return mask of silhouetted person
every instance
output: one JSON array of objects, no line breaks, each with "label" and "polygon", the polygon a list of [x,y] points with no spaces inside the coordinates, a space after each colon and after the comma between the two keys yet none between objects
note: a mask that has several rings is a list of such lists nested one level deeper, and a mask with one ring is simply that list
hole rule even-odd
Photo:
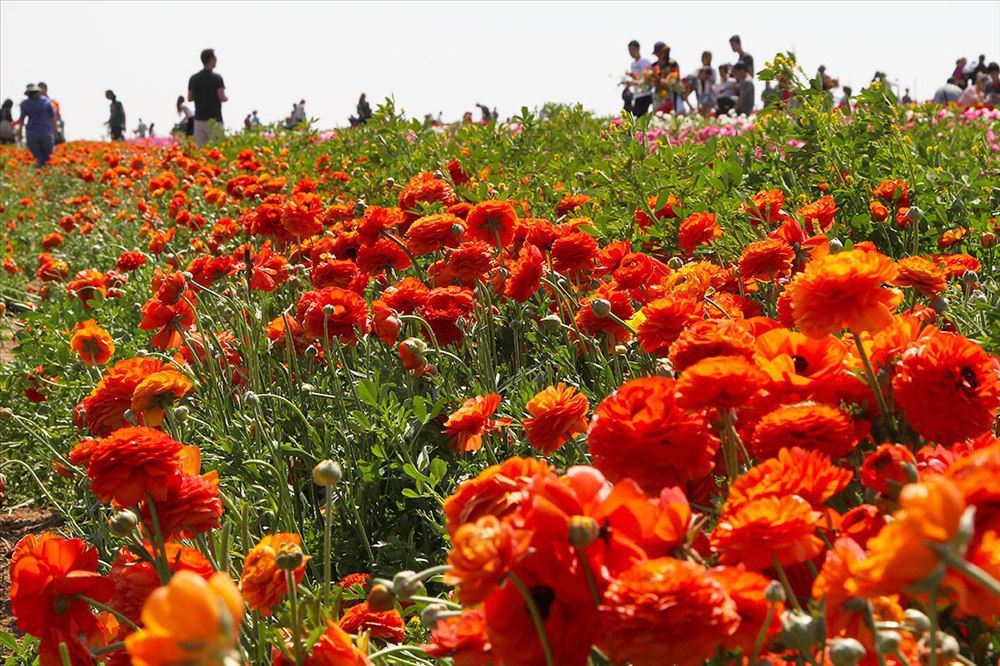
[{"label": "silhouetted person", "polygon": [[371,108],[366,99],[366,94],[362,93],[359,98],[356,110],[358,115],[358,124],[365,124],[372,116]]},{"label": "silhouetted person", "polygon": [[182,96],[178,96],[176,104],[177,113],[183,117],[179,124],[182,131],[185,136],[194,136],[194,113],[189,105],[185,104],[185,98]]},{"label": "silhouetted person", "polygon": [[11,144],[16,142],[16,136],[13,127],[13,120],[12,109],[14,104],[12,99],[5,99],[0,107],[0,144]]},{"label": "silhouetted person", "polygon": [[107,90],[105,96],[110,102],[110,112],[109,119],[106,124],[109,128],[112,141],[123,141],[126,121],[126,116],[122,102],[118,100],[112,90]]},{"label": "silhouetted person", "polygon": [[189,78],[187,100],[195,102],[194,133],[196,144],[201,148],[223,131],[222,104],[228,100],[225,90],[225,85],[221,76],[213,71],[217,64],[217,58],[212,48],[202,50],[200,57],[204,68]]}]

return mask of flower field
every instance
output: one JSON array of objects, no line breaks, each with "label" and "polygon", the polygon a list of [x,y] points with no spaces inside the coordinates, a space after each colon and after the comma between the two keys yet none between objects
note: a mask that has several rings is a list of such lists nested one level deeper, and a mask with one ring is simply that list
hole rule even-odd
[{"label": "flower field", "polygon": [[366,126],[335,133],[237,134],[203,151],[185,143],[72,143],[61,146],[48,169],[36,172],[27,151],[0,150],[0,309],[0,470],[4,513],[42,507],[62,519],[52,530],[22,536],[8,552],[11,631],[0,636],[7,664],[164,666],[185,664],[547,666],[751,664],[911,665],[996,664],[1000,655],[1000,407],[999,112],[894,106],[877,89],[864,92],[853,115],[843,115],[820,93],[802,88],[800,109],[739,120],[680,119],[637,126],[558,106],[497,124],[425,128],[384,106]]}]

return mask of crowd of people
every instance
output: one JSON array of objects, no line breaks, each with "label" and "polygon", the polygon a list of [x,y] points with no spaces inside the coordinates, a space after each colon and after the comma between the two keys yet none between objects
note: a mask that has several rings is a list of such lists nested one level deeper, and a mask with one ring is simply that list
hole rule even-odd
[{"label": "crowd of people", "polygon": [[[628,52],[631,59],[628,70],[622,80],[623,111],[639,117],[651,112],[684,114],[695,113],[705,116],[729,114],[748,115],[757,109],[754,58],[744,50],[741,37],[733,34],[729,42],[735,61],[714,67],[712,51],[703,51],[700,65],[687,75],[682,75],[680,66],[671,55],[671,48],[660,40],[653,45],[652,60],[642,57],[640,44],[636,39],[628,43]],[[966,107],[981,104],[1000,104],[1000,67],[995,61],[987,64],[985,55],[980,55],[975,63],[960,57],[948,82],[934,93],[932,101],[941,104],[955,103]],[[815,84],[832,97],[837,89],[842,90],[836,105],[850,112],[854,90],[848,85],[841,86],[839,79],[828,74],[825,65],[820,65],[814,78]],[[766,81],[762,103],[779,102],[794,107],[791,91],[779,80],[774,88]],[[887,85],[887,75],[877,70],[871,81]],[[906,87],[899,103],[910,104],[915,101]]]},{"label": "crowd of people", "polygon": [[[627,45],[631,61],[623,81],[623,111],[638,117],[653,111],[664,113],[697,113],[705,116],[726,114],[749,115],[757,107],[754,58],[744,50],[741,37],[735,34],[728,40],[735,62],[721,64],[715,69],[711,50],[702,52],[700,66],[684,77],[668,45],[660,40],[653,45],[653,60],[642,57],[640,42],[633,40]],[[13,118],[14,101],[7,98],[0,107],[0,144],[16,142],[20,135],[40,168],[46,165],[56,145],[65,141],[63,120],[59,104],[49,96],[48,85],[40,82],[26,87],[18,119]],[[228,101],[224,80],[215,70],[218,61],[214,49],[204,49],[200,54],[202,69],[190,77],[186,96],[177,96],[176,111],[179,120],[170,133],[191,137],[200,148],[224,133],[222,105]],[[948,81],[934,93],[932,101],[941,104],[956,103],[963,106],[982,104],[1000,104],[1000,66],[981,55],[974,61],[960,57]],[[127,116],[122,102],[110,88],[104,93],[109,105],[108,130],[112,141],[125,139]],[[842,93],[838,105],[850,111],[853,90],[828,74],[821,64],[814,80],[827,93],[841,87]],[[305,99],[296,102],[282,124],[285,129],[292,130],[306,123]],[[372,118],[372,109],[363,92],[349,121],[352,127],[360,126]],[[790,100],[791,93],[780,85],[775,92],[767,83],[763,100]],[[132,133],[138,138],[155,137],[155,123],[147,125],[141,118]],[[484,122],[498,119],[496,108],[476,103]],[[255,110],[244,118],[244,129],[252,130],[263,125]],[[906,105],[914,102],[907,87],[899,102]],[[441,113],[436,118],[427,113],[424,121],[429,124],[441,124]],[[872,80],[886,84],[886,73],[876,72]],[[473,122],[472,112],[465,112],[462,122]]]}]

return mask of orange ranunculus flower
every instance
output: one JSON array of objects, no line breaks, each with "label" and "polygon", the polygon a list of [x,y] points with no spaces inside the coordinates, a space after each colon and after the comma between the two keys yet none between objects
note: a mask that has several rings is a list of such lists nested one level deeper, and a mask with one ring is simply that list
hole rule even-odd
[{"label": "orange ranunculus flower", "polygon": [[797,327],[809,337],[818,338],[849,328],[855,333],[880,331],[892,322],[892,314],[902,299],[902,294],[897,290],[882,286],[893,282],[897,276],[897,270],[892,260],[877,252],[857,249],[823,256],[808,263],[804,271],[796,276],[787,286]]},{"label": "orange ranunculus flower", "polygon": [[114,581],[97,573],[98,551],[78,539],[65,539],[51,532],[25,536],[15,545],[10,564],[11,585],[10,589],[11,609],[20,630],[39,638],[49,629],[59,629],[97,639],[104,639],[104,627],[86,602],[74,599],[72,595],[79,594],[106,604],[114,592]]},{"label": "orange ranunculus flower", "polygon": [[976,530],[981,531],[1000,525],[1000,439],[993,437],[984,447],[962,457],[957,460],[947,469],[946,474],[958,484],[967,503],[976,507],[975,522]]},{"label": "orange ranunculus flower", "polygon": [[888,443],[881,445],[872,453],[867,456],[862,465],[860,479],[863,485],[880,493],[894,496],[901,487],[910,481],[910,474],[916,474],[917,461],[912,452],[904,446]]},{"label": "orange ranunculus flower", "polygon": [[93,434],[102,437],[123,426],[125,412],[131,408],[131,399],[136,388],[146,376],[165,370],[168,366],[158,359],[151,357],[138,357],[131,359],[125,359],[106,369],[104,374],[89,396],[80,403],[78,409],[85,410],[85,423]]},{"label": "orange ranunculus flower", "polygon": [[717,356],[703,359],[685,369],[676,383],[677,399],[679,404],[691,410],[710,408],[721,409],[732,409],[747,406],[751,399],[767,384],[767,376],[756,366],[741,356],[733,356],[721,357]]},{"label": "orange ranunculus flower", "polygon": [[846,372],[845,361],[847,356],[845,345],[839,340],[831,336],[811,338],[801,333],[780,328],[768,331],[757,337],[755,361],[771,378],[777,385],[772,389],[795,394],[802,392],[809,394],[824,393],[831,383]]},{"label": "orange ranunculus flower", "polygon": [[898,275],[893,284],[902,287],[912,287],[921,292],[924,296],[933,297],[945,290],[947,285],[947,275],[934,263],[922,256],[911,256],[900,259],[897,263]]},{"label": "orange ranunculus flower", "polygon": [[314,235],[323,229],[323,216],[324,210],[322,199],[314,193],[300,192],[295,194],[284,202],[281,211],[281,223],[285,230],[293,236],[299,239],[306,238]]},{"label": "orange ranunculus flower", "polygon": [[536,477],[551,472],[552,468],[546,461],[533,458],[524,458],[513,456],[500,464],[491,466],[480,472],[478,476],[463,483],[444,501],[443,508],[448,533],[453,536],[461,525],[477,521],[481,516],[492,515],[502,518],[515,511],[527,497],[526,487]]},{"label": "orange ranunculus flower", "polygon": [[[963,615],[979,616],[988,622],[1000,620],[1000,598],[957,571],[948,571],[942,586],[950,591],[955,598],[957,611]],[[984,571],[995,580],[1000,579],[1000,529],[995,527],[976,534],[964,557],[966,561]]]},{"label": "orange ranunculus flower", "polygon": [[610,305],[610,313],[624,321],[630,319],[634,313],[631,300],[627,293],[616,289],[609,283],[603,283],[593,294],[581,300],[581,306],[574,318],[576,325],[583,334],[597,337],[601,333],[605,334],[608,348],[628,340],[631,336],[630,331],[614,320],[609,317],[599,315],[592,304],[601,299],[606,300]]},{"label": "orange ranunculus flower", "polygon": [[785,194],[779,189],[761,190],[751,198],[751,202],[744,202],[740,205],[739,212],[745,212],[749,213],[751,225],[756,226],[762,222],[769,224],[778,224],[788,218],[782,207],[785,201]]},{"label": "orange ranunculus flower", "polygon": [[677,234],[679,246],[690,254],[700,245],[710,244],[717,238],[723,236],[723,231],[717,223],[715,214],[705,211],[692,213],[680,223]]},{"label": "orange ranunculus flower", "polygon": [[70,342],[70,346],[89,367],[95,365],[103,365],[109,361],[115,350],[114,340],[109,333],[98,325],[96,320],[91,319],[78,323],[74,328]]},{"label": "orange ranunculus flower", "polygon": [[793,495],[805,500],[815,509],[820,510],[825,502],[845,489],[853,478],[852,470],[839,467],[832,464],[829,457],[817,451],[809,451],[794,447],[790,449],[781,449],[776,457],[770,458],[753,467],[734,481],[722,510],[723,514],[734,512],[749,503],[766,497],[782,497]]},{"label": "orange ranunculus flower", "polygon": [[513,528],[493,515],[486,515],[471,523],[467,523],[459,527],[452,538],[452,545],[447,560],[451,568],[445,575],[445,584],[458,586],[458,597],[463,605],[474,605],[484,600],[507,573],[513,562],[523,550]]},{"label": "orange ranunculus flower", "polygon": [[988,432],[995,423],[1000,402],[1000,360],[990,355],[974,342],[962,336],[940,333],[913,342],[904,350],[892,382],[895,397],[909,424],[924,438],[947,445]]},{"label": "orange ranunculus flower", "polygon": [[501,248],[507,246],[514,237],[514,230],[518,220],[517,211],[510,201],[486,200],[475,205],[468,213],[466,220],[469,236],[473,239],[483,241],[491,245],[497,245],[498,241]]},{"label": "orange ranunculus flower", "polygon": [[702,318],[704,309],[700,302],[686,296],[667,296],[655,300],[646,305],[641,311],[644,318],[637,328],[637,335],[641,348],[645,353],[665,356],[673,343],[677,340],[683,331]]},{"label": "orange ranunculus flower", "polygon": [[560,382],[555,388],[551,386],[541,391],[526,403],[526,410],[532,415],[522,421],[529,444],[542,453],[552,453],[572,438],[575,434],[586,432],[587,422],[585,418],[588,408],[587,398],[573,387]]},{"label": "orange ranunculus flower", "polygon": [[113,501],[122,506],[127,507],[137,505],[148,493],[155,501],[162,502],[166,497],[168,480],[181,474],[181,444],[162,431],[140,426],[121,428],[101,440],[95,445],[89,458],[87,474],[91,481],[90,488],[102,503]]},{"label": "orange ranunculus flower", "polygon": [[[298,534],[286,533],[275,533],[263,537],[246,556],[239,585],[243,598],[251,610],[256,610],[266,617],[271,615],[273,607],[277,605],[288,591],[285,571],[277,567],[276,558],[283,545],[290,544],[297,548],[301,545],[301,538]],[[304,556],[302,562],[294,571],[295,584],[300,583],[304,576],[305,566],[311,556]]]},{"label": "orange ranunculus flower", "polygon": [[889,215],[889,211],[886,205],[880,201],[876,200],[872,200],[869,205],[870,214],[875,221],[882,222],[886,220]]},{"label": "orange ranunculus flower", "polygon": [[450,184],[428,172],[424,171],[411,178],[399,194],[398,201],[400,209],[408,213],[412,212],[418,202],[440,202],[446,206],[452,205],[457,199],[453,188]]},{"label": "orange ranunculus flower", "polygon": [[873,337],[869,354],[870,361],[876,369],[884,367],[894,369],[899,356],[911,343],[938,333],[939,329],[935,326],[926,323],[923,319],[908,314],[895,317],[892,323]]},{"label": "orange ranunculus flower", "polygon": [[[331,620],[327,620],[327,629],[323,632],[312,646],[310,653],[304,658],[304,666],[370,666],[371,662],[363,651],[354,645],[350,635],[336,623]],[[272,666],[294,666],[295,660],[291,659],[275,645],[272,649]],[[289,654],[293,653],[293,646],[287,645]]]},{"label": "orange ranunculus flower", "polygon": [[492,418],[501,401],[501,397],[497,394],[490,394],[485,396],[476,396],[465,401],[460,408],[451,414],[445,423],[445,432],[449,437],[449,443],[453,451],[460,453],[478,450],[482,445],[482,435],[487,432],[495,430],[512,422],[510,418]]},{"label": "orange ranunculus flower", "polygon": [[863,546],[883,528],[887,521],[878,508],[870,504],[862,504],[848,511],[843,515],[837,532],[842,536],[849,537]]},{"label": "orange ranunculus flower", "polygon": [[[115,583],[114,594],[108,605],[116,610],[135,623],[140,621],[142,608],[146,600],[153,591],[161,585],[160,579],[152,563],[142,559],[127,547],[122,547],[107,576]],[[192,571],[207,580],[215,573],[210,561],[197,550],[174,542],[167,542],[166,547],[166,556],[171,572],[185,570]],[[118,639],[132,631],[126,624],[119,624]],[[147,543],[146,548],[152,553],[151,544]]]},{"label": "orange ranunculus flower", "polygon": [[167,303],[151,298],[141,308],[143,318],[139,325],[140,330],[157,331],[151,339],[151,345],[157,350],[170,350],[181,346],[183,342],[183,336],[181,332],[193,328],[195,320],[193,310],[187,301],[181,300],[173,304]]},{"label": "orange ranunculus flower", "polygon": [[656,493],[667,486],[684,486],[687,482],[706,477],[714,467],[714,458],[721,442],[710,433],[704,414],[685,412],[675,400],[676,382],[670,378],[656,376],[626,382],[595,409],[588,431],[588,444],[596,467],[613,482],[632,477],[648,493]]},{"label": "orange ranunculus flower", "polygon": [[[217,471],[213,470],[205,474],[185,474],[172,477],[166,481],[165,499],[156,502],[157,516],[160,528],[165,539],[192,538],[197,534],[219,527],[223,508],[218,493],[219,479]],[[154,531],[152,513],[148,502],[144,502],[140,511],[143,526],[149,534]]]},{"label": "orange ranunculus flower", "polygon": [[[723,586],[736,605],[740,620],[737,631],[724,640],[723,645],[732,650],[742,649],[745,655],[751,654],[757,638],[764,624],[770,604],[765,597],[765,593],[771,581],[760,573],[749,571],[740,566],[729,567],[719,566],[709,570],[708,574]],[[782,602],[777,602],[766,636],[771,639],[781,631],[781,616],[785,606]]]},{"label": "orange ranunculus flower", "polygon": [[681,666],[698,666],[715,653],[717,646],[736,632],[740,622],[737,604],[727,593],[723,585],[701,566],[691,562],[665,557],[638,563],[611,581],[600,606],[603,634],[602,646],[612,661],[619,663],[629,662],[635,666],[660,666],[665,663]]},{"label": "orange ranunculus flower", "polygon": [[174,574],[169,583],[154,590],[144,604],[141,617],[144,628],[125,637],[125,646],[133,666],[170,666],[181,664],[221,665],[228,659],[241,660],[236,647],[243,617],[243,602],[237,589],[227,574],[221,572],[214,574],[208,581],[192,571],[182,570]]},{"label": "orange ranunculus flower", "polygon": [[340,618],[339,625],[344,631],[354,634],[369,632],[371,637],[384,639],[390,642],[397,643],[402,642],[405,636],[405,624],[398,610],[394,608],[384,611],[373,611],[365,600],[348,608]]},{"label": "orange ranunculus flower", "polygon": [[428,655],[438,659],[448,657],[452,659],[455,666],[489,666],[494,663],[483,611],[479,608],[463,609],[460,615],[440,619],[437,624],[431,631],[429,644],[421,646]]},{"label": "orange ranunculus flower", "polygon": [[957,535],[960,522],[966,508],[966,503],[958,486],[952,480],[940,475],[930,475],[923,482],[906,485],[899,494],[900,509],[894,515],[894,520],[881,529],[879,533],[868,542],[869,557],[852,567],[853,579],[846,585],[851,593],[860,596],[876,596],[894,593],[919,583],[932,575],[942,563],[940,556],[928,544],[949,544]]},{"label": "orange ranunculus flower", "polygon": [[809,233],[813,233],[813,223],[815,222],[818,226],[820,231],[825,232],[832,228],[835,221],[834,216],[838,209],[832,196],[826,195],[819,199],[806,205],[798,210],[799,215],[802,217]]},{"label": "orange ranunculus flower", "polygon": [[900,180],[888,179],[880,182],[873,190],[874,196],[887,202],[895,205],[905,207],[910,205],[908,193],[909,185],[906,181]]},{"label": "orange ranunculus flower", "polygon": [[806,402],[780,407],[762,417],[755,426],[750,445],[752,455],[758,459],[775,456],[780,449],[787,447],[799,447],[806,450],[818,451],[834,459],[842,458],[856,449],[859,440],[867,434],[867,426],[859,427],[850,415],[833,405],[811,402]]},{"label": "orange ranunculus flower", "polygon": [[545,263],[542,253],[535,245],[525,243],[519,251],[516,259],[508,264],[510,275],[504,286],[504,295],[509,298],[520,303],[526,302],[539,289]]},{"label": "orange ranunculus flower", "polygon": [[670,348],[669,355],[675,370],[680,372],[702,359],[714,356],[742,356],[749,359],[754,355],[754,338],[743,323],[727,319],[708,319],[695,322],[682,331]]},{"label": "orange ranunculus flower", "polygon": [[133,393],[131,403],[131,408],[134,412],[142,414],[145,425],[152,427],[158,427],[163,423],[164,408],[170,405],[176,400],[193,391],[194,383],[183,374],[172,368],[168,368],[147,376],[138,384]]},{"label": "orange ranunculus flower", "polygon": [[739,261],[740,276],[745,282],[754,279],[767,282],[786,276],[790,273],[795,259],[795,250],[786,241],[776,238],[769,238],[764,240],[751,243],[744,248]]},{"label": "orange ranunculus flower", "polygon": [[752,570],[763,570],[772,567],[772,557],[785,566],[810,560],[823,551],[823,543],[815,533],[817,529],[823,526],[823,515],[812,507],[809,502],[797,495],[788,495],[781,497],[770,496],[747,502],[728,512],[724,511],[710,537],[712,548],[719,552],[719,562],[723,564],[742,563]]},{"label": "orange ranunculus flower", "polygon": [[359,333],[363,335],[369,330],[368,307],[362,296],[336,287],[327,287],[323,289],[307,292],[301,296],[296,306],[296,318],[307,336],[325,340],[337,338],[344,344],[352,345],[357,342]]},{"label": "orange ranunculus flower", "polygon": [[406,230],[407,247],[414,256],[422,256],[446,248],[454,248],[460,246],[462,235],[465,231],[466,225],[465,221],[458,217],[447,213],[440,213],[419,218]]}]

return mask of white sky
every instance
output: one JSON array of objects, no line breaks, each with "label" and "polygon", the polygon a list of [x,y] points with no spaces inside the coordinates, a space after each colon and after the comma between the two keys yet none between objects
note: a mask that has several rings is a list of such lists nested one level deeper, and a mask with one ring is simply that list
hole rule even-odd
[{"label": "white sky", "polygon": [[20,102],[25,84],[45,80],[62,107],[69,138],[100,138],[108,112],[103,90],[113,88],[126,108],[130,131],[141,117],[163,134],[176,122],[175,99],[186,92],[187,78],[200,68],[199,51],[214,46],[230,100],[222,109],[228,127],[241,127],[244,115],[257,108],[263,121],[279,120],[289,114],[292,103],[304,97],[308,114],[324,127],[343,126],[363,91],[373,106],[390,94],[411,117],[443,111],[445,120],[457,119],[478,102],[497,107],[502,118],[549,101],[582,103],[587,109],[610,114],[620,108],[619,76],[628,66],[627,41],[638,38],[646,56],[656,40],[668,41],[684,75],[693,72],[704,49],[715,53],[713,65],[734,60],[727,38],[737,32],[759,68],[778,51],[793,49],[810,75],[819,64],[857,90],[879,69],[926,99],[950,74],[958,56],[1000,61],[1000,2],[635,2],[196,2],[26,2],[0,1],[0,96]]}]

